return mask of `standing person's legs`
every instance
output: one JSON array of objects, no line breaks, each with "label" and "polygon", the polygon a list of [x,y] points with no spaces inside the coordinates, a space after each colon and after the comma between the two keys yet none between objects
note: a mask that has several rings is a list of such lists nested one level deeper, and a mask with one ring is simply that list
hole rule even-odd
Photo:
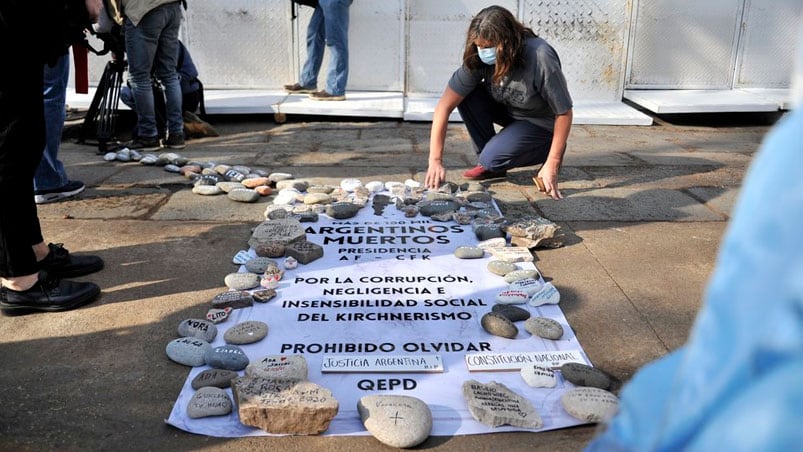
[{"label": "standing person's legs", "polygon": [[58,157],[66,113],[66,91],[69,80],[70,60],[70,53],[66,53],[57,59],[55,66],[44,64],[44,111],[46,134],[46,139],[43,157],[36,170],[34,178],[35,202],[39,204],[56,201],[78,194],[86,188],[83,182],[69,180],[63,164]]},{"label": "standing person's legs", "polygon": [[322,64],[325,47],[326,32],[324,24],[324,13],[321,6],[315,8],[306,31],[307,55],[306,60],[303,66],[299,82],[302,87],[309,88],[317,88],[318,74]]},{"label": "standing person's legs", "polygon": [[325,89],[330,95],[341,96],[345,94],[348,77],[349,65],[348,38],[350,0],[320,0],[320,7],[325,18],[325,30],[326,44],[330,53]]},{"label": "standing person's legs", "polygon": [[[0,57],[4,61],[14,61],[14,71],[2,71],[0,75],[0,204],[4,213],[0,217],[0,277],[5,278],[4,285],[9,286],[17,283],[25,286],[35,282],[38,269],[36,256],[31,246],[43,241],[34,198],[33,180],[35,172],[44,152],[45,138],[42,72],[42,63],[34,56],[23,55],[8,48],[15,46],[0,33],[3,42],[0,46]],[[12,283],[7,278],[16,278]]]},{"label": "standing person's legs", "polygon": [[169,136],[178,137],[183,137],[182,94],[177,72],[179,44],[178,36],[181,20],[181,9],[180,2],[171,3],[158,8],[164,12],[164,27],[159,37],[154,60],[154,67],[156,78],[161,81],[165,89],[166,125]]},{"label": "standing person's legs", "polygon": [[154,101],[151,77],[159,36],[162,30],[160,23],[162,19],[162,8],[156,8],[144,16],[137,27],[126,17],[124,25],[125,29],[124,33],[126,50],[128,61],[129,78],[128,82],[133,94],[137,117],[137,135],[140,139],[147,140],[157,139],[158,134],[154,109]]},{"label": "standing person's legs", "polygon": [[46,141],[42,160],[37,169],[34,179],[34,189],[38,191],[58,188],[67,184],[68,180],[63,164],[58,158],[58,151],[60,147],[62,132],[66,115],[65,109],[66,105],[66,91],[69,78],[69,52],[58,59],[54,67],[44,64],[44,116],[46,132]]}]

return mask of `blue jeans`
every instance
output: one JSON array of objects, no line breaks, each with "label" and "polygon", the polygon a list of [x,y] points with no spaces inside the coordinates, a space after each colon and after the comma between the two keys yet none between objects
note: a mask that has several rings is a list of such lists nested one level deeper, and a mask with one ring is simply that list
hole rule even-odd
[{"label": "blue jeans", "polygon": [[325,46],[329,47],[330,57],[325,89],[331,95],[345,95],[348,76],[348,44],[349,8],[352,0],[320,0],[319,5],[314,11],[307,29],[307,59],[303,66],[299,83],[305,87],[317,87],[318,74],[322,64]]},{"label": "blue jeans", "polygon": [[54,67],[44,64],[43,92],[44,96],[45,140],[44,152],[41,161],[36,170],[33,182],[35,191],[54,189],[65,186],[69,181],[63,164],[58,158],[58,153],[60,146],[63,128],[65,120],[66,92],[69,80],[70,56],[68,52],[58,59]]},{"label": "blue jeans", "polygon": [[[521,120],[511,117],[504,106],[493,99],[483,86],[479,86],[462,100],[458,108],[478,156],[479,164],[487,170],[499,172],[519,167],[541,164],[546,161],[552,141],[553,133],[546,129],[526,120]],[[497,134],[493,125],[498,124],[504,127]]]},{"label": "blue jeans", "polygon": [[137,121],[137,137],[149,139],[158,137],[154,108],[154,100],[151,81],[152,71],[165,87],[167,131],[170,135],[183,135],[182,98],[180,84],[176,71],[179,40],[178,36],[182,15],[180,1],[159,6],[148,12],[135,27],[127,17],[124,24],[125,44],[128,58],[129,84],[133,92]]}]

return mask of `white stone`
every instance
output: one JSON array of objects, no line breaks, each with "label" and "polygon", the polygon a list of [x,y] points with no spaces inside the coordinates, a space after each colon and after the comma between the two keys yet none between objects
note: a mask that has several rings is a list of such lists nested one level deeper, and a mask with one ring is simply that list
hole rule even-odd
[{"label": "white stone", "polygon": [[405,180],[404,185],[412,189],[420,188],[422,185],[421,183],[412,179],[409,179]]},{"label": "white stone", "polygon": [[249,260],[256,256],[251,254],[246,250],[239,250],[232,259],[232,263],[240,265],[245,264]]},{"label": "white stone", "polygon": [[344,190],[348,192],[353,192],[358,188],[363,186],[362,182],[358,179],[354,178],[347,178],[340,181],[340,187]]},{"label": "white stone", "polygon": [[551,388],[556,386],[557,380],[555,373],[551,368],[535,364],[526,364],[521,369],[520,374],[525,382],[531,387],[536,387]]},{"label": "white stone", "polygon": [[529,300],[530,296],[526,292],[519,290],[505,290],[496,295],[495,299],[496,303],[503,304],[524,304]]},{"label": "white stone", "polygon": [[375,193],[381,192],[384,188],[384,183],[380,181],[371,181],[367,183],[366,182],[365,186],[370,192]]},{"label": "white stone", "polygon": [[561,403],[566,412],[577,419],[590,423],[605,422],[614,416],[618,410],[619,404],[619,400],[614,394],[602,389],[591,387],[577,387],[568,391],[561,396]]},{"label": "white stone", "polygon": [[552,283],[548,282],[544,284],[543,288],[534,294],[532,296],[528,302],[529,305],[535,307],[547,304],[558,304],[560,300],[560,295],[558,291]]},{"label": "white stone", "polygon": [[510,283],[509,288],[512,290],[517,290],[522,291],[528,294],[528,297],[531,297],[542,289],[545,283],[542,280],[533,278],[524,278]]},{"label": "white stone", "polygon": [[421,400],[412,396],[398,395],[384,395],[380,394],[363,396],[358,402],[357,407],[361,419],[367,431],[380,442],[389,446],[399,448],[408,448],[413,447],[425,441],[431,433],[433,422],[430,408]]},{"label": "white stone", "polygon": [[511,390],[503,384],[493,381],[486,384],[473,380],[464,381],[462,388],[465,401],[473,418],[483,424],[492,427],[497,427],[503,425],[508,425],[525,428],[538,429],[543,426],[543,422],[531,402]]},{"label": "white stone", "polygon": [[188,366],[200,366],[205,364],[205,353],[212,348],[209,343],[201,339],[184,337],[172,340],[166,345],[166,355],[173,361]]}]

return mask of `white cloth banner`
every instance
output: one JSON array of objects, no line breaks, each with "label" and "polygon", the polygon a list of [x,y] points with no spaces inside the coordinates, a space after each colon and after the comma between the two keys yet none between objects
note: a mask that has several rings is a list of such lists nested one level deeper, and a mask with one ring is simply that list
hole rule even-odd
[{"label": "white cloth banner", "polygon": [[[339,403],[339,411],[324,435],[368,435],[358,415],[357,404],[362,395],[399,394],[417,397],[429,405],[433,418],[432,436],[444,436],[528,430],[509,426],[491,428],[473,419],[463,398],[462,384],[471,378],[485,384],[496,380],[530,401],[543,420],[542,431],[583,424],[563,411],[559,397],[574,386],[557,376],[556,388],[529,388],[518,371],[468,372],[464,355],[481,352],[490,353],[576,351],[589,363],[558,305],[535,307],[520,305],[534,316],[548,317],[561,323],[565,332],[560,340],[549,340],[530,335],[518,321],[519,334],[512,340],[488,334],[482,327],[479,319],[492,308],[496,295],[509,286],[502,277],[488,271],[489,253],[479,259],[457,259],[453,253],[458,246],[474,246],[478,241],[471,227],[451,222],[438,222],[422,216],[407,218],[391,203],[378,216],[369,205],[349,220],[334,220],[322,214],[316,223],[303,223],[307,240],[324,246],[324,257],[286,272],[279,285],[276,297],[267,303],[233,311],[227,321],[217,325],[218,333],[211,346],[224,345],[224,331],[241,321],[258,320],[269,324],[269,333],[261,342],[240,346],[252,362],[269,355],[300,354],[306,359],[309,369],[308,380],[330,390]],[[322,373],[323,358],[342,355],[440,356],[444,372],[398,373]],[[236,406],[230,415],[195,419],[187,417],[186,408],[194,392],[190,381],[208,366],[192,368],[166,422],[188,432],[219,437],[267,435],[265,431],[239,423]],[[521,268],[535,268],[529,262],[516,264]]]}]

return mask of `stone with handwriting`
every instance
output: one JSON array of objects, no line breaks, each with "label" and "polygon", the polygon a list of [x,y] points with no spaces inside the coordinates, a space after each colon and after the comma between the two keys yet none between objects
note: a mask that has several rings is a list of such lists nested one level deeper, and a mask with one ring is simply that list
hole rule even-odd
[{"label": "stone with handwriting", "polygon": [[482,424],[492,427],[498,427],[504,425],[533,429],[540,429],[543,425],[543,421],[533,405],[526,399],[513,391],[503,384],[492,381],[488,383],[482,383],[473,379],[462,383],[463,395],[473,418]]},{"label": "stone with handwriting", "polygon": [[256,427],[272,434],[295,435],[316,435],[326,431],[339,410],[339,403],[328,389],[308,381],[273,379],[249,376],[242,376],[232,380],[232,389],[240,421],[245,425]]},{"label": "stone with handwriting", "polygon": [[378,394],[362,396],[358,402],[357,407],[362,422],[368,432],[379,441],[389,446],[399,448],[410,448],[418,445],[427,439],[431,432],[433,423],[432,414],[426,403],[415,397],[403,395]]}]

